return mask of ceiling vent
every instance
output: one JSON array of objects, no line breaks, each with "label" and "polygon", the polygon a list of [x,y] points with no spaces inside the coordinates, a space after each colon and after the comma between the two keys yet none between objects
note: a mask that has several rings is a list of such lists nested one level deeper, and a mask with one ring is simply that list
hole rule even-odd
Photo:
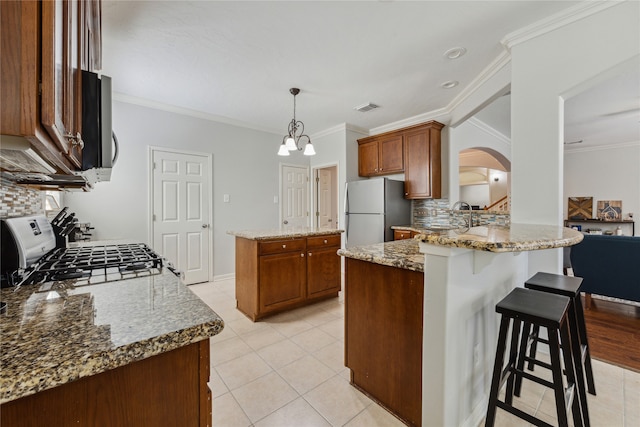
[{"label": "ceiling vent", "polygon": [[377,108],[379,108],[379,106],[375,104],[371,103],[369,103],[354,107],[354,110],[361,112],[367,112]]}]

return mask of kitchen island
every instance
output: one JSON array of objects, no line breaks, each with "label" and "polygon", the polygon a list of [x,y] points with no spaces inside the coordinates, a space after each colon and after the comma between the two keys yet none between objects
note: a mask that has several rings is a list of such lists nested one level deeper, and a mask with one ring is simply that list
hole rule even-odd
[{"label": "kitchen island", "polygon": [[350,382],[356,387],[410,425],[420,425],[422,397],[422,331],[423,327],[424,257],[419,251],[418,240],[399,240],[395,241],[339,250],[338,254],[345,257],[345,364],[350,370]]},{"label": "kitchen island", "polygon": [[341,244],[341,234],[344,230],[306,227],[284,227],[277,229],[228,231],[228,234],[236,236],[235,251],[235,259],[236,307],[250,319],[256,321],[266,316],[325,299],[338,296],[341,286],[340,257],[336,254]]},{"label": "kitchen island", "polygon": [[[422,326],[420,331],[421,397],[419,420],[410,419],[389,402],[403,393],[399,382],[384,400],[375,386],[358,384],[358,374],[352,370],[352,382],[411,425],[436,426],[477,426],[485,414],[497,335],[498,320],[494,305],[516,286],[523,286],[524,281],[536,272],[528,272],[527,251],[559,248],[579,243],[583,237],[581,233],[567,228],[550,226],[513,224],[509,227],[497,226],[475,227],[463,232],[449,231],[416,235],[417,248],[422,255],[424,277],[422,294],[412,292],[404,302],[403,310],[416,314],[415,300],[419,298]],[[348,324],[354,319],[378,317],[380,323],[388,322],[397,332],[415,327],[414,322],[391,311],[378,310],[373,316],[366,308],[358,310],[352,308],[361,306],[358,301],[349,301],[361,292],[351,293],[352,285],[357,289],[364,287],[376,277],[379,265],[396,265],[396,275],[386,274],[386,286],[398,290],[410,289],[402,267],[404,261],[396,260],[392,263],[385,254],[400,254],[402,250],[394,250],[393,246],[408,241],[399,241],[346,250],[340,250],[340,254],[346,257],[345,297],[347,330],[345,346],[348,368],[351,358],[362,358],[380,364],[378,353],[388,353],[385,364],[369,370],[368,382],[384,381],[384,375],[393,375],[403,367],[394,365],[393,352],[386,347],[375,347],[375,340],[366,345],[352,342]],[[379,286],[373,285],[367,290],[370,300],[384,301],[388,296],[381,294]],[[349,265],[356,261],[369,263],[369,269],[361,267],[358,277],[349,273]],[[403,246],[412,263],[416,261],[415,246]],[[368,256],[372,252],[379,256]]]},{"label": "kitchen island", "polygon": [[160,274],[122,280],[92,284],[72,279],[2,289],[1,299],[8,304],[0,322],[0,368],[0,408],[3,425],[167,425],[202,426],[211,424],[211,395],[207,385],[209,377],[209,337],[218,334],[224,327],[223,320],[179,280],[174,274],[163,268]]}]

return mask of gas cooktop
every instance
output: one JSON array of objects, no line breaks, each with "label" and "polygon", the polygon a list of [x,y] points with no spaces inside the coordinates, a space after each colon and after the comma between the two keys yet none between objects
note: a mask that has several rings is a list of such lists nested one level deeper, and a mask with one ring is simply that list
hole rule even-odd
[{"label": "gas cooktop", "polygon": [[39,259],[37,263],[27,270],[19,285],[70,280],[74,280],[74,286],[79,286],[153,275],[162,273],[163,259],[145,244],[136,243],[134,244],[122,244],[91,246],[72,248],[58,248]]}]

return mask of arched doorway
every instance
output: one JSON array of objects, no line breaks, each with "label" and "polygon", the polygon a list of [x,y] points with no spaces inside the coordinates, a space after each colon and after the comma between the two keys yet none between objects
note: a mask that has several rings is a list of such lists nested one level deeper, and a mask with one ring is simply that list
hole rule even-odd
[{"label": "arched doorway", "polygon": [[511,163],[504,155],[493,149],[486,147],[473,147],[459,151],[459,190],[460,200],[464,200],[474,208],[508,213],[510,198],[510,181]]}]

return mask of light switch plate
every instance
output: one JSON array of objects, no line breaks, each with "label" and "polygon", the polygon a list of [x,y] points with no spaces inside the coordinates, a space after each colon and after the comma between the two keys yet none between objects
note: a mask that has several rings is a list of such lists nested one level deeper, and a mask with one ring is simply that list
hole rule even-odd
[{"label": "light switch plate", "polygon": [[225,203],[229,203],[230,201],[230,195],[228,194],[224,194],[223,199],[223,200]]}]

